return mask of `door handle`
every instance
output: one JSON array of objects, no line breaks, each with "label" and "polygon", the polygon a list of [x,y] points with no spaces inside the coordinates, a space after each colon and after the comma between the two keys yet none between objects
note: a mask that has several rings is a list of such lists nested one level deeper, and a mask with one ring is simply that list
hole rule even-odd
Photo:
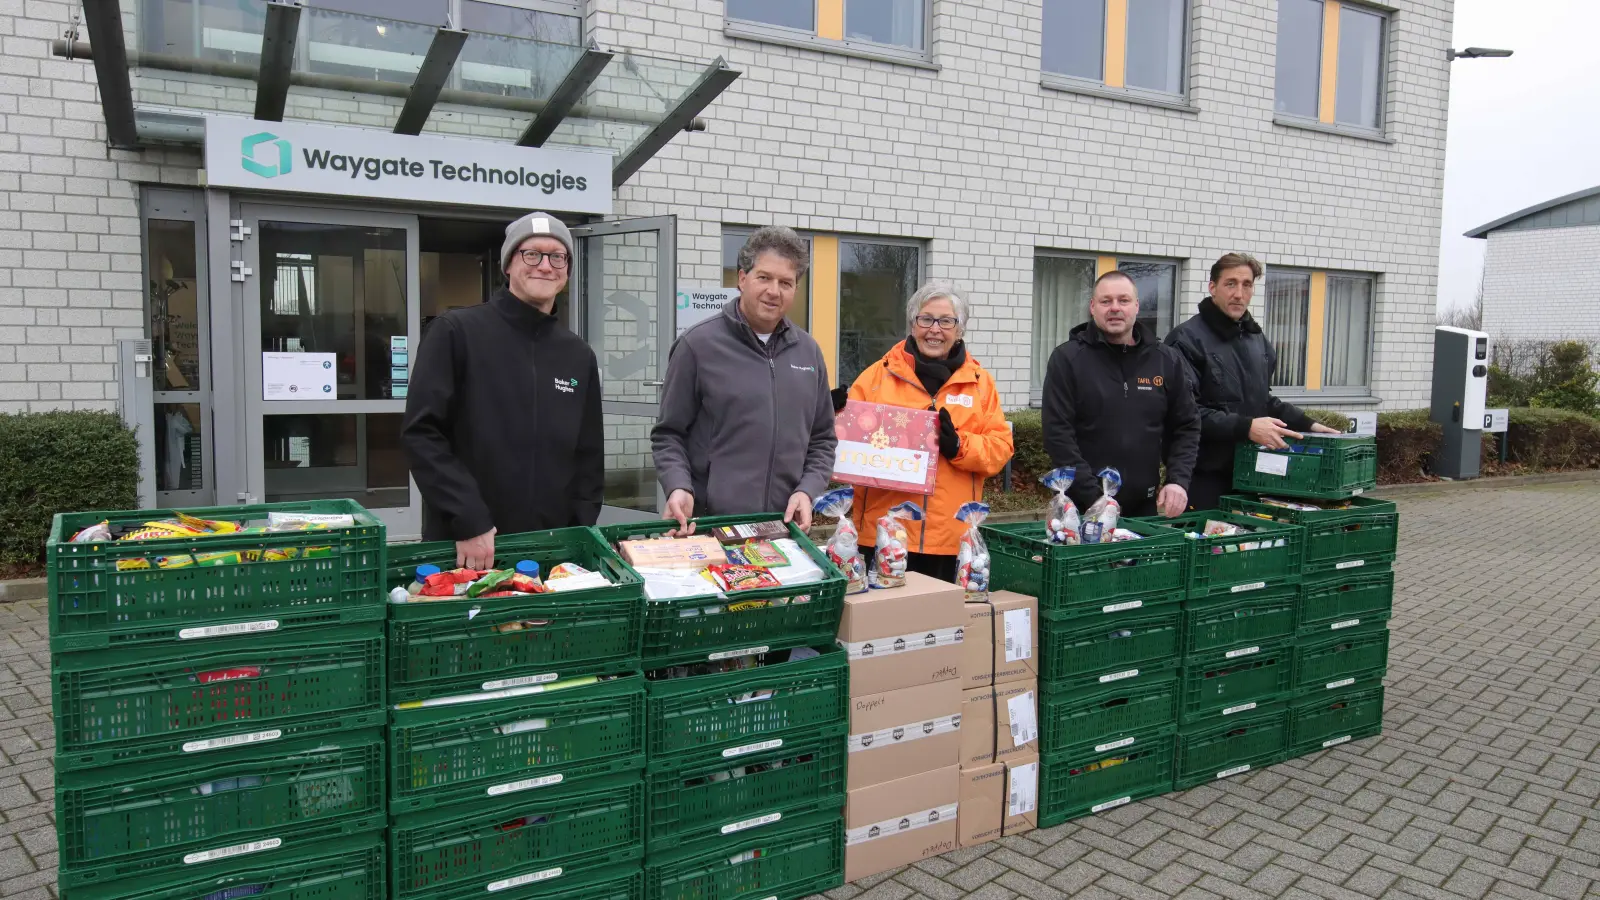
[{"label": "door handle", "polygon": [[646,381],[642,383],[646,386],[660,387],[664,386],[664,381]]}]

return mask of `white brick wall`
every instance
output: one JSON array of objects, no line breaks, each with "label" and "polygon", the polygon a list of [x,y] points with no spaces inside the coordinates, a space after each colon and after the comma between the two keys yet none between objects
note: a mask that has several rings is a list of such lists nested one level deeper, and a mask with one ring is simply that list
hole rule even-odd
[{"label": "white brick wall", "polygon": [[[808,229],[928,239],[927,272],[968,286],[978,306],[970,343],[1002,383],[1009,407],[1027,402],[1033,249],[1040,247],[1182,258],[1183,313],[1203,295],[1206,267],[1225,250],[1248,250],[1271,264],[1380,272],[1373,388],[1390,409],[1426,403],[1435,297],[1452,0],[1395,0],[1385,115],[1393,145],[1272,125],[1276,0],[1194,0],[1191,95],[1197,114],[1046,90],[1037,83],[1042,0],[933,0],[936,72],[724,37],[722,0],[589,0],[589,35],[604,46],[704,63],[721,54],[745,74],[706,113],[711,131],[680,136],[619,191],[619,215],[678,215],[680,280],[718,284],[723,225],[782,223]],[[73,4],[51,0],[0,0],[0,411],[112,406],[114,339],[143,334],[137,183],[194,184],[199,157],[189,150],[107,151],[91,64],[51,58],[48,45],[70,20]],[[399,101],[342,98],[295,90],[290,115],[337,115],[342,123],[388,125]],[[496,116],[445,110],[429,130],[510,136],[516,125]],[[141,100],[192,88],[174,76],[139,83]],[[211,89],[204,102],[231,109],[247,98]]]},{"label": "white brick wall", "polygon": [[1600,225],[1549,229],[1498,231],[1489,234],[1485,262],[1482,305],[1484,329],[1496,339],[1560,340],[1576,339],[1600,345]]}]

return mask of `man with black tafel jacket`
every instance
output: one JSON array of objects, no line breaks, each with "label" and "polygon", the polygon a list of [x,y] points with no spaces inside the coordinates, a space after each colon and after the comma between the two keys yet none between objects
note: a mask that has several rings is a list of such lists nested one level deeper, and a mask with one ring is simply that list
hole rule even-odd
[{"label": "man with black tafel jacket", "polygon": [[508,225],[500,257],[508,284],[494,292],[487,304],[449,311],[432,322],[419,347],[406,406],[402,442],[423,499],[423,540],[455,540],[458,565],[484,569],[494,562],[494,535],[596,524],[604,492],[604,443],[600,380],[593,350],[552,315],[556,297],[567,284],[574,249],[569,229],[553,215],[536,211]]},{"label": "man with black tafel jacket", "polygon": [[[1106,467],[1117,468],[1123,479],[1117,498],[1124,516],[1178,515],[1187,509],[1189,483],[1200,441],[1200,422],[1184,363],[1177,353],[1161,345],[1147,326],[1139,323],[1137,288],[1129,275],[1111,270],[1095,281],[1090,306],[1091,321],[1075,328],[1049,359],[1043,390],[1042,420],[1045,448],[1055,466],[1076,469],[1069,497],[1083,510],[1102,494],[1099,472]],[[1161,477],[1161,465],[1167,467],[1164,486]]]},{"label": "man with black tafel jacket", "polygon": [[1198,314],[1171,330],[1165,344],[1180,351],[1189,367],[1202,420],[1200,453],[1190,491],[1191,509],[1203,510],[1216,509],[1220,497],[1231,490],[1236,445],[1245,440],[1274,449],[1286,448],[1285,438],[1301,438],[1303,432],[1338,433],[1333,429],[1312,421],[1303,411],[1273,395],[1270,385],[1277,363],[1277,352],[1249,311],[1255,285],[1264,272],[1260,262],[1245,254],[1228,252],[1210,267],[1209,296],[1202,300]]}]

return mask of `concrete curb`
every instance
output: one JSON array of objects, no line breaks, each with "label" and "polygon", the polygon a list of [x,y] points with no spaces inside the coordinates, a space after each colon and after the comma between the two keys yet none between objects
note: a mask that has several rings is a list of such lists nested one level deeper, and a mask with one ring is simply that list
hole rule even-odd
[{"label": "concrete curb", "polygon": [[35,578],[17,579],[8,581],[0,580],[0,603],[8,603],[43,599],[47,594],[46,580],[42,577]]},{"label": "concrete curb", "polygon": [[1600,470],[1584,470],[1582,471],[1486,478],[1458,481],[1439,481],[1383,486],[1371,492],[1370,496],[1399,497],[1422,493],[1445,491],[1505,489],[1550,484],[1600,482]]}]

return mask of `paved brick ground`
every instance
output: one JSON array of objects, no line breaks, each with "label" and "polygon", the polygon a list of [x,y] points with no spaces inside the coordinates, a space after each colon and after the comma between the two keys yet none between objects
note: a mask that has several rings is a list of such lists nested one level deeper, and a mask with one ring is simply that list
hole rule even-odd
[{"label": "paved brick ground", "polygon": [[[1472,898],[1600,897],[1600,599],[1600,482],[1515,489],[1441,492],[1402,499],[1402,543],[1384,735],[1221,783],[1124,807],[1111,813],[952,854],[829,893],[833,900],[1132,898]],[[0,897],[39,900],[53,896],[55,867],[46,625],[40,604],[0,604]]]}]

